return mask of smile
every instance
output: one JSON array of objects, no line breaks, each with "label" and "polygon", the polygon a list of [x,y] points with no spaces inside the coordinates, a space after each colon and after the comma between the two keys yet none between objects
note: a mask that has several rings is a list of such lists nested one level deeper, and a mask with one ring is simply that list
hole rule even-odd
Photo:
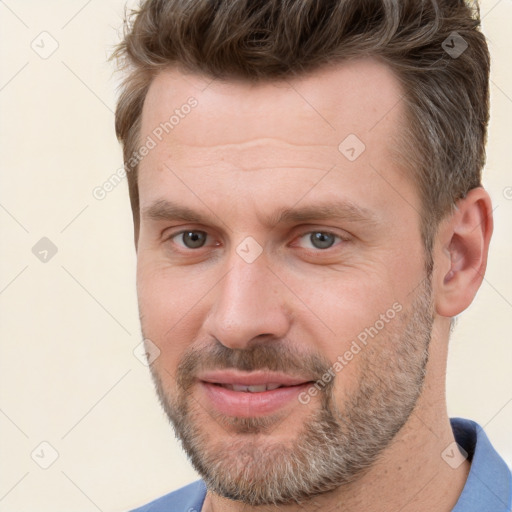
[{"label": "smile", "polygon": [[265,371],[251,372],[240,372],[231,370],[206,373],[199,378],[199,383],[202,404],[208,408],[227,416],[244,417],[259,417],[278,412],[294,404],[300,405],[298,398],[299,394],[312,384],[312,379],[297,377],[285,374]]}]

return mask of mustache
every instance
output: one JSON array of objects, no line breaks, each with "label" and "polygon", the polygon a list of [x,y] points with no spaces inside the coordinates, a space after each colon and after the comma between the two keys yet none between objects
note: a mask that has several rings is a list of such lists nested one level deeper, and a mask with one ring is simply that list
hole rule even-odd
[{"label": "mustache", "polygon": [[282,340],[270,341],[255,344],[246,349],[232,349],[223,345],[217,339],[212,344],[193,347],[185,353],[177,368],[176,377],[177,384],[185,390],[189,389],[196,379],[200,372],[216,370],[235,370],[247,372],[262,370],[280,372],[310,381],[320,380],[333,364],[324,357],[310,352],[302,352],[296,347]]}]

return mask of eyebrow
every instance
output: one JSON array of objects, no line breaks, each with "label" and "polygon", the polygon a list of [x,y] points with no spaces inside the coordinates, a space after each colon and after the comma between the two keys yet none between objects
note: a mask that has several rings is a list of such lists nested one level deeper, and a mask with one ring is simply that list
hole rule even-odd
[{"label": "eyebrow", "polygon": [[[308,221],[342,220],[370,225],[375,225],[379,224],[376,214],[368,209],[345,200],[341,202],[326,202],[310,206],[300,207],[283,208],[262,219],[264,225],[272,228],[280,224],[289,224]],[[141,217],[156,221],[182,221],[201,224],[210,224],[212,215],[220,219],[216,214],[206,215],[195,211],[188,207],[174,203],[164,199],[159,199],[141,211]]]}]

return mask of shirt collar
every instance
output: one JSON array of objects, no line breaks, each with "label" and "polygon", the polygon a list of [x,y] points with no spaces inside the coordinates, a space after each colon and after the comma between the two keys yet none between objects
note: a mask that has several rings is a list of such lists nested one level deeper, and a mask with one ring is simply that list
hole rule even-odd
[{"label": "shirt collar", "polygon": [[452,512],[510,512],[512,508],[512,475],[510,470],[491,444],[482,427],[473,421],[460,418],[451,418],[451,423],[456,442],[468,453],[468,458],[471,462],[470,471],[464,488]]}]

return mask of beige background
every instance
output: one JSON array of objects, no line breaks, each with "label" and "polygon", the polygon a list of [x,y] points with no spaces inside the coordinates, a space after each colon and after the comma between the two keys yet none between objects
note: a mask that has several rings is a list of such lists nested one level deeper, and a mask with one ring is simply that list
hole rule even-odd
[{"label": "beige background", "polygon": [[[179,447],[156,400],[147,368],[132,354],[140,339],[135,290],[135,257],[126,184],[122,182],[101,201],[94,198],[91,190],[105,182],[123,163],[113,130],[116,80],[106,58],[118,36],[123,10],[122,0],[26,1],[0,1],[1,53],[0,100],[1,159],[0,226],[2,237],[2,264],[0,274],[1,350],[0,365],[0,428],[2,451],[0,458],[0,512],[121,511],[143,503],[197,478]],[[451,345],[448,373],[449,414],[476,419],[508,463],[512,464],[512,270],[512,167],[510,123],[512,119],[512,72],[510,67],[512,8],[511,0],[490,0],[482,2],[483,22],[493,58],[492,83],[492,117],[485,182],[495,205],[496,227],[486,279],[473,306],[461,317]],[[31,250],[42,237],[49,237],[59,252],[42,263]],[[39,466],[51,463],[54,449],[59,456],[47,470]]]}]

